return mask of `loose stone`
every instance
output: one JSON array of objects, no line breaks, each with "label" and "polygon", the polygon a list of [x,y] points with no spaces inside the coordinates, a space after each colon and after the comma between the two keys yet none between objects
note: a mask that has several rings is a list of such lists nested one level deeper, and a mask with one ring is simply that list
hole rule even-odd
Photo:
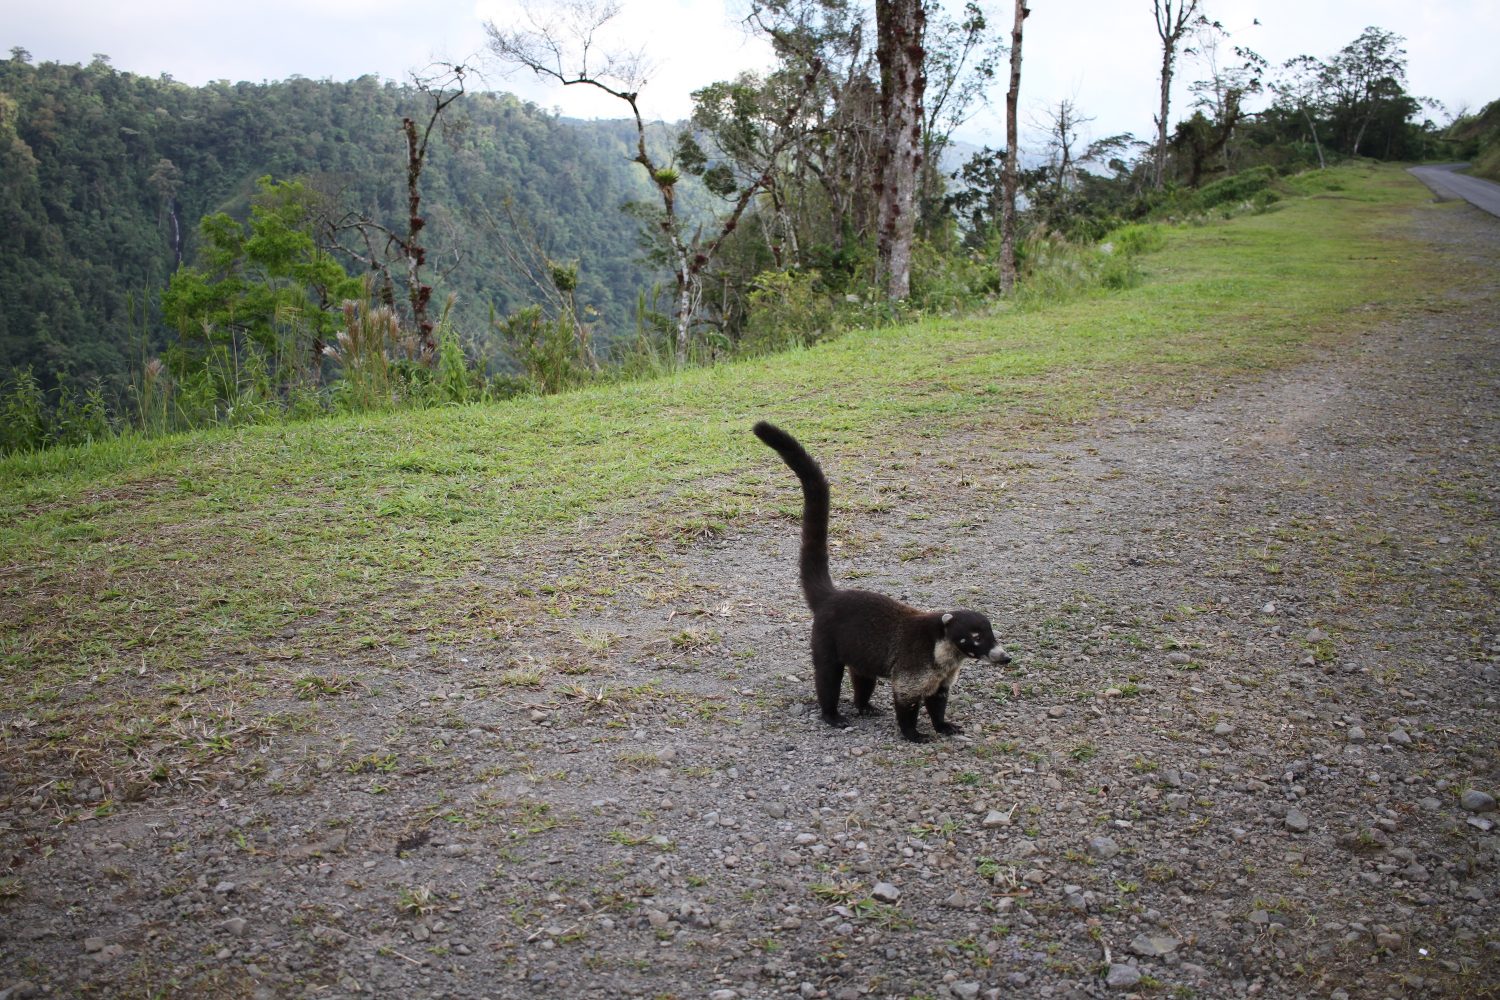
[{"label": "loose stone", "polygon": [[1113,839],[1107,836],[1094,837],[1089,843],[1087,850],[1088,854],[1096,859],[1107,860],[1115,857],[1120,853],[1121,849]]},{"label": "loose stone", "polygon": [[1474,789],[1469,789],[1463,793],[1460,799],[1460,804],[1463,809],[1472,812],[1485,812],[1495,809],[1496,801],[1490,794]]},{"label": "loose stone", "polygon": [[1143,933],[1136,936],[1129,944],[1129,948],[1133,953],[1146,957],[1160,957],[1171,953],[1177,949],[1181,944],[1180,940],[1170,935],[1160,934],[1153,935]]}]

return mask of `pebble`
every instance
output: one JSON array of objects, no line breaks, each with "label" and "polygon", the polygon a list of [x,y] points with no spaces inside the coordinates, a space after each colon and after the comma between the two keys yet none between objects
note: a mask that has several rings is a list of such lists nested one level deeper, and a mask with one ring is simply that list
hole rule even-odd
[{"label": "pebble", "polygon": [[242,917],[233,917],[222,922],[220,926],[229,933],[236,936],[242,936],[247,929],[248,921]]},{"label": "pebble", "polygon": [[1352,726],[1347,730],[1346,737],[1349,743],[1361,743],[1365,741],[1367,737],[1364,729],[1358,726]]},{"label": "pebble", "polygon": [[1463,793],[1460,799],[1460,804],[1463,809],[1470,812],[1485,812],[1495,809],[1496,801],[1490,794],[1474,789],[1469,789]]},{"label": "pebble", "polygon": [[1125,964],[1110,964],[1106,978],[1106,987],[1113,989],[1127,989],[1137,985],[1142,980],[1142,974],[1136,966]]},{"label": "pebble", "polygon": [[1112,859],[1120,853],[1121,849],[1113,839],[1107,836],[1100,836],[1091,839],[1086,850],[1089,856],[1103,860]]},{"label": "pebble", "polygon": [[1403,746],[1410,745],[1412,738],[1403,728],[1397,727],[1387,735],[1387,739],[1390,743]]},{"label": "pebble", "polygon": [[1222,737],[1230,735],[1234,733],[1234,727],[1230,724],[1226,722],[1220,722],[1213,728],[1213,735]]},{"label": "pebble", "polygon": [[1309,821],[1306,815],[1299,809],[1292,808],[1288,810],[1284,819],[1284,824],[1287,829],[1295,833],[1302,833],[1307,831],[1309,827]]},{"label": "pebble", "polygon": [[1136,954],[1146,957],[1160,957],[1171,953],[1177,949],[1181,944],[1180,940],[1170,935],[1162,934],[1155,935],[1143,933],[1136,936],[1129,944],[1129,949]]},{"label": "pebble", "polygon": [[736,990],[730,989],[719,989],[708,994],[708,1000],[738,1000],[740,995]]},{"label": "pebble", "polygon": [[1183,652],[1172,652],[1167,655],[1166,660],[1168,664],[1181,666],[1191,663],[1191,656]]},{"label": "pebble", "polygon": [[990,810],[986,814],[981,822],[981,826],[986,829],[991,829],[999,827],[1010,826],[1011,820],[1007,814],[996,810]]},{"label": "pebble", "polygon": [[872,889],[871,894],[872,898],[879,902],[893,904],[899,900],[901,895],[900,889],[894,885],[886,882],[877,882]]},{"label": "pebble", "polygon": [[977,1000],[981,988],[979,982],[956,982],[949,985],[949,991],[959,1000]]}]

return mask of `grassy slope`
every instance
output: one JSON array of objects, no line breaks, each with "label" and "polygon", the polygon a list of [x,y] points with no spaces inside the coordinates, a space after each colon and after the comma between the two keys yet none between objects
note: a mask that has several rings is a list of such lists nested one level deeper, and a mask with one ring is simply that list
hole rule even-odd
[{"label": "grassy slope", "polygon": [[[156,713],[152,693],[208,690],[219,672],[254,663],[257,683],[275,683],[286,659],[313,662],[397,649],[416,634],[451,643],[481,638],[501,622],[547,613],[543,545],[589,545],[589,529],[634,511],[606,547],[644,550],[661,535],[704,530],[762,509],[771,463],[747,429],[760,416],[786,421],[828,457],[889,451],[892,435],[974,429],[1003,442],[1088,416],[1122,399],[1186,399],[1217,380],[1295,362],[1321,344],[1425,298],[1424,282],[1454,280],[1406,235],[1405,219],[1426,200],[1422,187],[1396,169],[1361,169],[1322,175],[1274,212],[1170,232],[1139,288],[1025,312],[1006,311],[855,335],[812,349],[649,381],[504,404],[115,443],[8,460],[0,465],[0,678],[0,721],[28,718],[67,744],[94,714],[124,719]],[[477,575],[495,564],[539,586],[500,593]],[[601,564],[585,586],[600,594],[623,580],[630,558]]]}]

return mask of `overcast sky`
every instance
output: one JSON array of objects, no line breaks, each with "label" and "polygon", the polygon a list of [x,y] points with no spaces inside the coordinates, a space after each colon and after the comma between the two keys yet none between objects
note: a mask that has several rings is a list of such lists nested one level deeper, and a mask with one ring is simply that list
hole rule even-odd
[{"label": "overcast sky", "polygon": [[[198,85],[212,80],[349,79],[368,74],[399,80],[432,60],[472,62],[486,54],[485,20],[511,24],[520,8],[516,0],[262,0],[245,4],[196,0],[0,0],[0,54],[21,46],[37,61],[86,63],[101,52],[119,69]],[[1442,101],[1446,111],[1431,113],[1440,122],[1464,106],[1473,111],[1500,97],[1500,0],[1205,0],[1204,10],[1231,32],[1223,51],[1246,45],[1276,63],[1301,53],[1327,58],[1372,24],[1406,36],[1410,92]],[[1089,139],[1126,131],[1144,137],[1152,133],[1160,52],[1149,0],[1031,0],[1032,14],[1026,23],[1022,88],[1022,123],[1042,120],[1044,108],[1066,98],[1093,121],[1084,127]],[[644,114],[669,119],[686,116],[691,89],[769,64],[768,50],[738,27],[747,0],[620,0],[623,11],[601,43],[642,52],[655,69],[640,97]],[[624,105],[583,88],[543,84],[526,75],[506,76],[490,68],[484,84],[581,117],[619,117]],[[1003,83],[994,94],[995,111],[981,112],[960,134],[970,142],[1003,145]],[[1190,61],[1179,72],[1173,115],[1188,105],[1186,85],[1203,73]],[[1013,8],[1006,0],[986,2],[995,29],[1008,35]]]}]

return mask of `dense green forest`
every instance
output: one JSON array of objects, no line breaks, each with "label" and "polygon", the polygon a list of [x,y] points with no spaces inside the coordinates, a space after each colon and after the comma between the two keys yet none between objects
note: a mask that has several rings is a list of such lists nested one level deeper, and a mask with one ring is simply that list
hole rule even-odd
[{"label": "dense green forest", "polygon": [[[244,219],[262,176],[300,180],[337,209],[390,223],[404,215],[406,152],[399,126],[404,116],[426,113],[421,91],[368,77],[344,83],[299,79],[263,84],[218,82],[201,88],[117,71],[100,59],[87,66],[30,63],[23,51],[0,63],[0,372],[29,365],[45,379],[64,372],[76,379],[121,377],[162,346],[156,301],[175,269],[198,258],[201,218],[220,211]],[[565,121],[506,95],[469,94],[448,121],[452,136],[435,144],[423,177],[427,228],[424,234],[441,293],[455,292],[460,328],[478,338],[488,329],[488,311],[511,312],[533,298],[506,251],[518,239],[558,260],[578,260],[578,297],[599,312],[601,324],[620,329],[630,323],[641,283],[638,225],[620,206],[643,193],[644,180],[627,156],[628,133],[620,123]]]}]

